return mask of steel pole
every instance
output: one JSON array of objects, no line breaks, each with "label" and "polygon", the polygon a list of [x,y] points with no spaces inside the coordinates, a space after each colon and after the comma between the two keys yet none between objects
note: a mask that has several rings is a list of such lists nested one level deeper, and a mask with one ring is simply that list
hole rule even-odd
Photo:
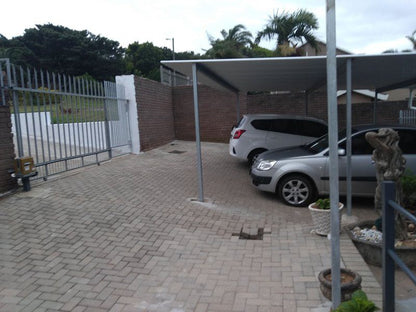
[{"label": "steel pole", "polygon": [[200,202],[204,202],[203,181],[202,161],[201,152],[200,134],[199,115],[198,92],[197,69],[196,63],[192,64],[193,87],[194,110],[195,122],[196,148],[197,154],[197,158],[198,180],[198,199]]},{"label": "steel pole", "polygon": [[237,118],[236,123],[237,125],[240,119],[240,99],[239,94],[240,93],[236,92],[237,102],[237,108],[236,106],[237,110],[236,108]]},{"label": "steel pole", "polygon": [[352,207],[351,209],[352,201],[351,176],[351,134],[352,112],[352,95],[351,97],[352,89],[352,77],[351,79],[352,73],[352,60],[349,58],[346,65],[347,98],[346,115],[346,120],[347,150],[347,182],[346,180],[347,186],[347,215],[350,216],[352,215]]},{"label": "steel pole", "polygon": [[339,183],[338,160],[338,123],[337,100],[337,85],[336,54],[336,29],[335,6],[335,0],[327,0],[326,24],[327,44],[327,86],[328,108],[329,140],[329,169],[331,218],[331,254],[332,266],[331,270],[332,276],[332,304],[334,309],[338,307],[341,298],[340,283],[340,267],[339,212]]}]

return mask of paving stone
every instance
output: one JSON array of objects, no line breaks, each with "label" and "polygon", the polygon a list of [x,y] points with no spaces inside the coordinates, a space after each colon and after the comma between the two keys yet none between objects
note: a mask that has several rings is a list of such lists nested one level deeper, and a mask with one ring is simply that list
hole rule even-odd
[{"label": "paving stone", "polygon": [[[285,206],[274,196],[260,192],[251,186],[245,165],[228,156],[228,144],[202,143],[206,203],[191,201],[197,195],[194,142],[176,141],[175,149],[187,151],[181,155],[168,153],[173,147],[169,144],[142,154],[115,158],[96,167],[89,167],[53,177],[46,181],[33,181],[31,192],[20,192],[0,199],[0,311],[147,311],[233,311],[237,312],[264,311],[311,311],[328,302],[320,293],[316,277],[319,271],[330,266],[330,240],[310,233],[311,221],[307,210]],[[349,239],[343,234],[341,238],[342,266],[357,268],[365,279],[363,285],[372,300],[381,302],[381,289]],[[243,230],[255,236],[259,228],[264,228],[263,240],[245,240],[233,235]],[[371,207],[357,209],[368,216]]]}]

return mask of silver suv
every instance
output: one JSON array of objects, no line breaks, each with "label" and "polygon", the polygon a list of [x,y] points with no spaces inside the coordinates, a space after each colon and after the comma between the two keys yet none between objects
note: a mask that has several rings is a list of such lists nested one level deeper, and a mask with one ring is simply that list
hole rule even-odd
[{"label": "silver suv", "polygon": [[[305,145],[279,149],[262,153],[256,157],[250,171],[253,185],[263,191],[276,192],[285,203],[294,206],[305,206],[314,201],[318,194],[324,195],[329,193],[329,159],[328,136],[326,135],[311,143]],[[369,131],[376,131],[380,128],[392,128],[398,132],[400,137],[399,145],[407,162],[406,167],[416,173],[416,127],[396,125],[392,126],[380,126],[368,125],[353,127],[351,140],[352,150],[351,164],[352,176],[352,195],[357,196],[374,196],[376,184],[376,176],[375,167],[371,158],[373,149],[365,139],[365,133]],[[339,132],[338,152],[339,156],[339,188],[340,194],[346,194],[346,168],[347,164],[346,149],[346,130]]]},{"label": "silver suv", "polygon": [[238,158],[242,160],[248,160],[250,164],[253,158],[257,155],[265,151],[272,149],[308,143],[327,133],[327,124],[322,120],[311,117],[305,116],[270,114],[248,114],[243,116],[239,123],[232,130],[229,145],[229,152],[231,156]]}]

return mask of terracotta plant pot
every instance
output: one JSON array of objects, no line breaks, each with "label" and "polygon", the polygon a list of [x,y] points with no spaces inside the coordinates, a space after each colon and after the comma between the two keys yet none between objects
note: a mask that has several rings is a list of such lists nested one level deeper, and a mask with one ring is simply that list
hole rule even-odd
[{"label": "terracotta plant pot", "polygon": [[[341,268],[341,301],[345,301],[350,300],[353,293],[357,290],[361,289],[361,283],[362,279],[360,275],[357,273],[348,269]],[[318,279],[320,283],[320,288],[322,293],[328,300],[332,300],[332,288],[331,273],[331,269],[327,269],[320,272],[318,276]]]},{"label": "terracotta plant pot", "polygon": [[[316,234],[325,236],[329,234],[331,231],[331,210],[329,209],[323,209],[315,208],[315,203],[313,203],[308,206],[309,211],[310,211],[314,226],[314,229]],[[344,207],[343,203],[339,203],[339,224],[341,224],[341,212]]]}]

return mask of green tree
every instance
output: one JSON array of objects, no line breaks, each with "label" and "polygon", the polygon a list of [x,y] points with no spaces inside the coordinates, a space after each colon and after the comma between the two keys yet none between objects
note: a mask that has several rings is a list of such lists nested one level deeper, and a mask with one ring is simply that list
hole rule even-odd
[{"label": "green tree", "polygon": [[35,57],[31,51],[22,44],[22,43],[15,39],[8,40],[7,38],[0,34],[0,58],[9,58],[13,64],[21,65],[30,64],[35,61]]},{"label": "green tree", "polygon": [[146,42],[140,45],[137,41],[128,46],[125,56],[127,72],[138,76],[142,76],[151,79],[156,80],[160,80],[160,61],[164,59],[170,59],[172,58],[170,50],[165,48],[165,50],[159,47],[154,46],[151,42]]},{"label": "green tree", "polygon": [[252,35],[242,24],[238,24],[232,28],[227,31],[223,29],[221,32],[223,39],[214,39],[212,36],[208,35],[209,40],[212,47],[206,52],[206,56],[212,58],[237,58],[244,57],[248,56],[250,48],[252,44]]},{"label": "green tree", "polygon": [[314,14],[302,9],[292,13],[287,13],[284,11],[280,14],[277,12],[270,17],[268,22],[263,30],[258,33],[255,42],[258,44],[262,38],[266,38],[268,40],[273,40],[277,38],[276,47],[276,53],[281,56],[286,56],[296,54],[296,47],[299,42],[302,43],[307,42],[313,47],[317,48],[317,40],[313,33],[314,30],[318,29],[318,21]]},{"label": "green tree", "polygon": [[8,46],[3,48],[3,53],[10,55],[13,62],[32,66],[50,71],[64,73],[75,76],[82,75],[87,73],[100,80],[113,80],[114,76],[124,72],[124,64],[123,59],[124,49],[120,47],[118,42],[99,36],[93,34],[86,30],[80,31],[72,30],[63,26],[57,26],[50,24],[38,25],[34,28],[26,29],[23,36],[15,37],[8,41]]},{"label": "green tree", "polygon": [[[153,43],[149,42],[142,43],[134,42],[128,46],[125,56],[126,69],[127,73],[148,78],[153,80],[160,81],[160,60],[172,60],[172,51],[166,47],[162,48],[154,46]],[[175,51],[175,60],[194,59],[201,57],[193,52],[182,52],[176,53]]]}]

